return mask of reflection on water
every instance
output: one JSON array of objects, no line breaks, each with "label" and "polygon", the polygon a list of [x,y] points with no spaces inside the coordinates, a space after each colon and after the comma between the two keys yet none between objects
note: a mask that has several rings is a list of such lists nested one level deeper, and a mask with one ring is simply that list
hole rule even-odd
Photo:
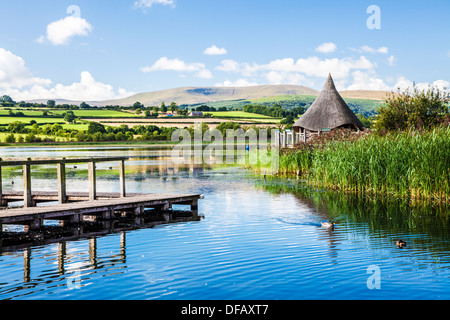
[{"label": "reflection on water", "polygon": [[[450,299],[450,269],[449,208],[430,204],[412,204],[398,199],[366,198],[313,189],[294,179],[262,178],[235,167],[219,166],[173,166],[168,160],[168,148],[126,147],[84,147],[45,149],[37,148],[2,148],[2,157],[55,157],[90,156],[131,156],[126,166],[128,192],[198,193],[206,195],[199,203],[199,213],[205,217],[200,222],[187,220],[147,227],[142,225],[114,226],[115,230],[83,230],[83,235],[61,233],[60,239],[31,239],[33,243],[11,244],[0,256],[0,299],[313,299]],[[116,168],[109,169],[107,164],[99,172],[97,185],[102,191],[117,192],[119,187]],[[57,188],[47,182],[56,178],[56,168],[38,167],[33,178],[33,190],[44,190]],[[68,190],[84,191],[86,184],[85,168],[81,165],[68,171]],[[368,272],[373,266],[380,267],[381,289],[369,289],[367,285]],[[4,189],[20,190],[20,167],[3,173],[5,181],[16,179],[15,185],[4,184]],[[337,224],[334,230],[321,227],[322,220],[334,220]],[[400,238],[406,241],[407,247],[398,248],[395,242]]]}]

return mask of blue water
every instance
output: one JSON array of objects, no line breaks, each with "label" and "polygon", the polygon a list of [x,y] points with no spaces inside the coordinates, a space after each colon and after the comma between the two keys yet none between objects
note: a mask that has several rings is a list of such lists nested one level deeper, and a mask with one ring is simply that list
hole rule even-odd
[{"label": "blue water", "polygon": [[[205,219],[133,230],[95,237],[2,252],[0,256],[0,299],[191,299],[195,300],[228,299],[450,299],[450,248],[448,210],[433,211],[430,207],[407,208],[397,203],[391,204],[382,199],[375,203],[355,200],[317,190],[310,190],[295,180],[270,179],[266,181],[239,168],[225,167],[172,169],[164,166],[165,158],[144,158],[127,161],[127,186],[129,192],[201,193],[206,197],[199,202],[199,212]],[[99,175],[99,188],[118,189],[114,175]],[[67,156],[75,153],[79,156],[92,151],[56,149],[45,156]],[[161,151],[127,148],[126,155],[161,155]],[[374,267],[379,267],[378,288],[369,289],[368,282],[373,274],[367,271]],[[3,149],[3,154],[20,157],[30,150]],[[320,222],[331,218],[337,222],[336,228],[332,230],[322,228]],[[76,176],[68,183],[75,189],[82,189],[84,180]],[[116,155],[124,151],[106,148],[97,155]],[[46,189],[45,180],[39,177],[32,181],[37,188]],[[400,238],[407,242],[407,247],[399,249],[394,241]],[[36,156],[41,156],[45,151],[35,148]]]}]

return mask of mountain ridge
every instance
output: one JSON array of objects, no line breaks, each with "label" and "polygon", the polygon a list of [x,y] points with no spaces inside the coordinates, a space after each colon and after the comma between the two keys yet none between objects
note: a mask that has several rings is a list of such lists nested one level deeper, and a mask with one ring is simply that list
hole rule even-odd
[{"label": "mountain ridge", "polygon": [[[84,101],[93,106],[101,106],[112,105],[129,106],[138,101],[146,106],[158,106],[163,102],[168,105],[172,102],[182,105],[188,105],[231,100],[249,100],[267,97],[272,97],[280,95],[312,95],[317,96],[319,91],[304,86],[294,85],[258,85],[260,86],[237,87],[182,87],[157,91],[138,93],[125,98],[99,101]],[[342,91],[341,94],[344,98],[363,98],[373,100],[382,100],[388,92],[383,91],[357,90],[355,91]],[[69,100],[65,99],[37,99],[29,100],[26,102],[45,103],[49,100],[54,100],[58,104],[72,104],[79,105],[82,101]]]}]

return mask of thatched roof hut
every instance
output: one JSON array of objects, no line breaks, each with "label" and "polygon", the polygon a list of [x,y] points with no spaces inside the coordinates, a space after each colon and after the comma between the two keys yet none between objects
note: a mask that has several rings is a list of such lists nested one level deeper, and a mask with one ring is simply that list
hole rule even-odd
[{"label": "thatched roof hut", "polygon": [[365,127],[364,126],[348,106],[336,89],[332,78],[330,74],[322,90],[315,101],[294,125],[293,127],[296,132],[315,132],[328,131],[336,128],[343,127],[361,130]]}]

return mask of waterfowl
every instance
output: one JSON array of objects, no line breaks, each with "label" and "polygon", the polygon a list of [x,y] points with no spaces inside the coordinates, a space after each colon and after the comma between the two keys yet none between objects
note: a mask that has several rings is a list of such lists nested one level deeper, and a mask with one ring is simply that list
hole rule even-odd
[{"label": "waterfowl", "polygon": [[326,222],[321,222],[322,226],[328,228],[333,228],[335,227],[335,223],[334,221],[328,222],[328,221]]},{"label": "waterfowl", "polygon": [[400,239],[401,240],[397,240],[396,245],[400,248],[404,247],[406,246],[406,242],[405,241]]}]

